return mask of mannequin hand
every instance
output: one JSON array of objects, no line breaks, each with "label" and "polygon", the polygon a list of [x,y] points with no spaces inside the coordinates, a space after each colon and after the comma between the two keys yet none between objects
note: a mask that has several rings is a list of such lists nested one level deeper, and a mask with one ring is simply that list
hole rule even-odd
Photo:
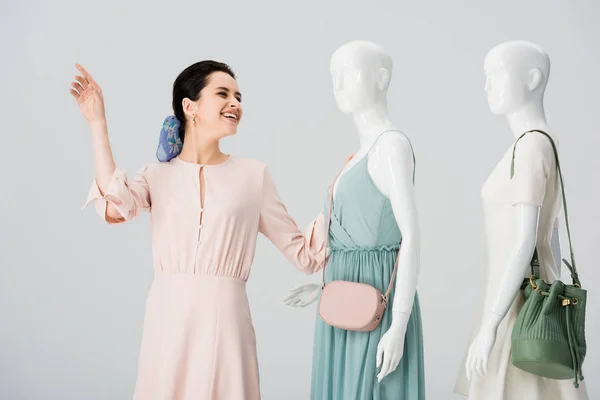
[{"label": "mannequin hand", "polygon": [[479,332],[469,348],[466,363],[466,372],[469,382],[476,374],[480,377],[487,375],[487,369],[488,359],[496,339],[497,328],[502,319],[502,317],[488,311],[485,319]]},{"label": "mannequin hand", "polygon": [[[394,320],[391,326],[388,330],[382,337],[377,346],[377,354],[376,365],[378,369],[381,365],[381,369],[377,377],[379,383],[386,376],[394,371],[397,367],[403,355],[406,331],[406,327],[410,314],[406,315],[402,313],[394,313]],[[396,321],[401,318],[404,321]]]},{"label": "mannequin hand", "polygon": [[86,70],[80,65],[76,63],[76,67],[83,76],[75,76],[76,82],[72,82],[70,92],[72,96],[76,99],[83,115],[89,123],[106,121],[103,95],[100,87]]},{"label": "mannequin hand", "polygon": [[297,286],[290,290],[290,294],[284,298],[283,302],[288,306],[297,307],[304,307],[312,303],[317,300],[321,292],[321,284],[303,284]]}]

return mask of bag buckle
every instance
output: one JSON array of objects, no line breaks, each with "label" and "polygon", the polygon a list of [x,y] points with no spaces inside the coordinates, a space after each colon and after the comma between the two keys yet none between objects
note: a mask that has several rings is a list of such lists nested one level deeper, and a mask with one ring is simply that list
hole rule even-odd
[{"label": "bag buckle", "polygon": [[563,299],[562,302],[562,306],[576,305],[578,303],[578,299],[577,298],[574,298],[570,299]]}]

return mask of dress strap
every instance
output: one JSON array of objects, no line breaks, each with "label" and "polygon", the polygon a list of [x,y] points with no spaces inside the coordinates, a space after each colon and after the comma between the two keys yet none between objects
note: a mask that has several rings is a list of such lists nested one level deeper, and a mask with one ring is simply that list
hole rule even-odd
[{"label": "dress strap", "polygon": [[[382,135],[388,132],[396,132],[402,134],[407,140],[411,149],[411,152],[413,160],[413,183],[415,182],[416,164],[416,159],[415,155],[414,148],[410,139],[404,132],[397,130],[393,129],[389,129],[384,131],[377,136],[373,141],[370,146],[363,158],[368,158],[370,152],[379,139]],[[336,181],[334,179],[334,186]],[[353,155],[349,158],[351,158],[355,155]]]},{"label": "dress strap", "polygon": [[[331,217],[333,200],[333,188],[343,169],[336,176],[333,181],[333,184],[330,186],[328,199],[327,230],[325,241],[325,247],[326,255],[322,270],[322,287],[325,288],[325,270],[330,256],[330,252],[328,252],[331,221]],[[367,158],[373,146],[384,133],[392,131],[400,133],[405,136],[408,141],[411,148],[411,152],[413,157],[413,183],[415,178],[416,160],[413,147],[411,142],[407,135],[400,131],[394,130],[386,130],[378,135],[372,143],[367,152],[362,158]],[[390,293],[392,289],[398,266],[400,252],[399,248],[395,261],[395,264],[388,287],[384,295],[384,301],[387,302]],[[401,247],[401,240],[397,247]]]},{"label": "dress strap", "polygon": [[415,182],[416,164],[416,159],[415,155],[414,148],[410,139],[404,132],[398,130],[392,129],[391,130],[387,130],[378,135],[372,143],[364,157],[368,157],[369,154],[371,150],[376,143],[382,135],[388,132],[396,132],[402,134],[407,140],[411,149],[411,152],[413,160],[413,183]]}]

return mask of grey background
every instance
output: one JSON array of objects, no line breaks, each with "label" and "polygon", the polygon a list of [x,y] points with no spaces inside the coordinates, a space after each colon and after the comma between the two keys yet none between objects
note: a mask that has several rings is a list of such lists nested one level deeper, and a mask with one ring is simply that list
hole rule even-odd
[{"label": "grey background", "polygon": [[[549,122],[560,137],[581,280],[590,287],[599,280],[597,253],[600,194],[597,173],[600,167],[597,113],[600,105],[598,2],[552,0],[487,2],[475,1],[305,1],[151,2],[114,0],[99,2],[29,0],[17,3],[4,0],[0,4],[2,141],[0,214],[0,399],[129,399],[133,390],[145,298],[152,278],[149,215],[117,227],[107,227],[91,209],[80,211],[94,175],[89,130],[68,90],[78,62],[86,66],[104,89],[112,145],[117,164],[132,173],[145,162],[153,162],[161,122],[170,112],[171,84],[181,69],[198,60],[210,58],[228,62],[237,73],[244,98],[244,118],[237,135],[222,142],[223,151],[259,159],[269,164],[283,199],[302,229],[320,211],[328,183],[359,143],[350,120],[335,107],[329,73],[329,57],[338,46],[352,39],[370,39],[386,47],[396,62],[388,100],[393,119],[410,137],[416,148],[418,200],[423,241],[420,285],[425,341],[427,399],[459,399],[451,392],[483,294],[483,231],[479,192],[484,179],[513,140],[506,123],[489,112],[484,93],[483,57],[492,46],[505,40],[526,39],[542,45],[551,55],[552,69],[546,104]],[[248,289],[257,335],[263,399],[309,399],[315,304],[305,309],[288,309],[280,303],[289,288],[304,282],[318,282],[319,276],[306,277],[294,269],[264,237],[260,238]],[[589,294],[586,378],[592,400],[600,397],[599,300],[594,290]]]}]

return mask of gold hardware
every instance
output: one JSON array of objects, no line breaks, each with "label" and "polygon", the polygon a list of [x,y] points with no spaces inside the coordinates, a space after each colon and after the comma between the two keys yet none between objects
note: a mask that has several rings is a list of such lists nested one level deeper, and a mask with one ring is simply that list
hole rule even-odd
[{"label": "gold hardware", "polygon": [[543,297],[542,291],[543,290],[539,289],[537,291],[540,297]]},{"label": "gold hardware", "polygon": [[565,306],[574,305],[578,304],[578,300],[577,298],[573,298],[571,299],[563,299],[562,302],[562,306]]},{"label": "gold hardware", "polygon": [[577,288],[581,288],[582,287],[578,284],[576,283],[572,285]]},{"label": "gold hardware", "polygon": [[533,280],[534,276],[535,275],[531,275],[530,280],[529,278],[530,282],[530,283],[534,290],[537,290],[539,286],[535,284]]}]

